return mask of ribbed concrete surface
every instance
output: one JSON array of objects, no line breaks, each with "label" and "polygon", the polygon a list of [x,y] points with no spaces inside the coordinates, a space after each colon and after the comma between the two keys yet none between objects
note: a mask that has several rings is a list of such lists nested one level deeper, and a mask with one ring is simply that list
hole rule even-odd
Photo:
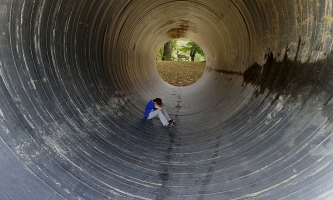
[{"label": "ribbed concrete surface", "polygon": [[[0,7],[0,166],[0,199],[156,199],[160,200],[189,199],[208,200],[219,199],[333,199],[332,131],[333,92],[332,25],[332,0],[224,0],[169,0],[107,0],[2,0]],[[157,51],[167,40],[179,37],[185,37],[195,41],[202,47],[206,55],[207,63],[204,75],[198,82],[188,87],[178,88],[167,84],[158,75],[155,62]],[[177,120],[177,125],[170,129],[163,128],[158,120],[148,121],[143,120],[143,111],[147,100],[161,96],[171,116]]]}]

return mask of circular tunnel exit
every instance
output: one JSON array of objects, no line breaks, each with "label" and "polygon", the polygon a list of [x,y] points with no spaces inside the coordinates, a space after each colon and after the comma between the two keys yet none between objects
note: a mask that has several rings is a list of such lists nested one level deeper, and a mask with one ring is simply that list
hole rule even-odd
[{"label": "circular tunnel exit", "polygon": [[[333,195],[332,132],[333,91],[332,40],[333,4],[330,0],[314,1],[265,0],[247,1],[214,1],[189,0],[179,1],[159,0],[135,1],[63,1],[59,0],[49,1],[4,0],[0,8],[0,97],[0,192],[3,199],[198,199],[331,199]],[[156,66],[156,56],[161,46],[174,38],[187,38],[196,42],[205,53],[205,67],[203,76],[195,84],[185,87],[178,87],[168,84],[159,76]],[[158,119],[144,120],[144,108],[148,101],[158,97],[162,99],[171,117],[177,121],[172,128],[163,127]]]},{"label": "circular tunnel exit", "polygon": [[199,80],[203,74],[205,69],[206,63],[205,56],[203,51],[199,45],[193,41],[189,40],[185,38],[178,38],[169,41],[160,48],[156,57],[156,64],[158,73],[162,79],[171,85],[181,87],[185,87],[193,84]]}]

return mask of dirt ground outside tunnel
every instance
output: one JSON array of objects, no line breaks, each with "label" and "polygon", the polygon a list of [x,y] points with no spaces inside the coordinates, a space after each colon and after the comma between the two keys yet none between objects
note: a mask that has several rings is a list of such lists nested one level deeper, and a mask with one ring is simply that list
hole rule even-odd
[{"label": "dirt ground outside tunnel", "polygon": [[198,62],[176,61],[156,61],[157,69],[159,74],[162,78],[164,80],[168,83],[172,85],[182,87],[190,85],[194,83],[200,79],[204,72],[206,63],[204,62]]}]

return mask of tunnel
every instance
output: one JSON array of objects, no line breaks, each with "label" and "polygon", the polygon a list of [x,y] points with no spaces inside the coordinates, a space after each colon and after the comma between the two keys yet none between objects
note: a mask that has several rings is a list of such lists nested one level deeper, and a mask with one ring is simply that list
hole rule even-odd
[{"label": "tunnel", "polygon": [[[333,199],[333,117],[333,65],[332,44],[333,4],[331,0],[161,0],[2,0],[0,7],[1,40],[0,77],[0,199],[78,199],[154,199],[158,200],[291,199]],[[168,84],[159,76],[156,66],[156,56],[159,49],[168,41],[177,38],[186,38],[198,43],[205,53],[206,61],[204,74],[196,83],[185,87],[178,87]],[[173,127],[165,128],[157,118],[148,121],[144,117],[144,110],[148,101],[157,97],[161,98],[169,114],[177,122]]]}]

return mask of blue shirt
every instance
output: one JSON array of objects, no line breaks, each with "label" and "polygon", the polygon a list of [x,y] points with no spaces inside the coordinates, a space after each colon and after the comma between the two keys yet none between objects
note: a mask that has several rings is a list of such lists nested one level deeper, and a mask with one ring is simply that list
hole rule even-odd
[{"label": "blue shirt", "polygon": [[145,118],[148,119],[149,115],[149,113],[154,110],[155,110],[155,105],[153,101],[152,100],[148,102],[145,109]]}]

